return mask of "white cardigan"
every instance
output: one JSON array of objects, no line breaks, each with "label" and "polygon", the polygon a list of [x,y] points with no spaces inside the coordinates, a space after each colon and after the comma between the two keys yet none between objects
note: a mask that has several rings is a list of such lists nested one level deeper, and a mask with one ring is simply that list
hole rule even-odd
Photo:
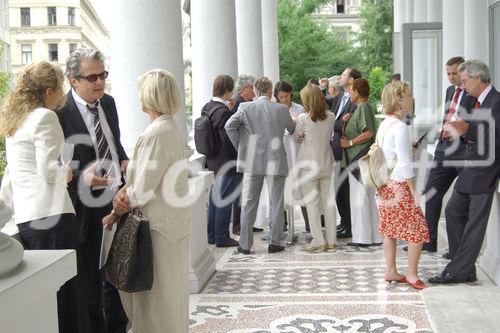
[{"label": "white cardigan", "polygon": [[395,157],[397,156],[397,162],[391,175],[390,179],[399,182],[403,182],[414,177],[413,164],[412,141],[411,143],[409,127],[402,121],[398,120],[395,124],[391,126],[393,119],[388,117],[380,125],[378,131],[379,132],[385,133],[381,147],[388,165],[391,166]]},{"label": "white cardigan", "polygon": [[64,135],[57,116],[54,111],[44,108],[35,108],[27,117],[23,123],[12,136],[6,138],[7,171],[2,182],[2,188],[0,197],[7,199],[7,204],[13,207],[15,224],[18,224],[46,217],[62,214],[75,212],[67,190],[65,169],[60,165],[58,160],[64,143]]}]

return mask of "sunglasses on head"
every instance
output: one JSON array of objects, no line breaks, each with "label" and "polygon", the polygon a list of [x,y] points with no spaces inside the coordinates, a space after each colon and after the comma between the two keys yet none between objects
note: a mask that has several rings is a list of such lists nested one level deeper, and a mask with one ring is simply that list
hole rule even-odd
[{"label": "sunglasses on head", "polygon": [[108,71],[104,71],[98,74],[93,74],[86,76],[79,75],[78,78],[79,79],[85,79],[90,82],[95,82],[99,77],[101,80],[105,80],[108,76]]}]

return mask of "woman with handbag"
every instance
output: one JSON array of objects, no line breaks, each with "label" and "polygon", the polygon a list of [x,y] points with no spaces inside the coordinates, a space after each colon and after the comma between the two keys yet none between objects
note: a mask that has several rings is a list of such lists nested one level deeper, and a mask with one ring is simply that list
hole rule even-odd
[{"label": "woman with handbag", "polygon": [[126,176],[126,186],[119,191],[113,201],[113,212],[103,219],[103,223],[109,225],[117,222],[121,215],[138,208],[150,223],[153,261],[153,281],[151,290],[130,293],[120,291],[120,296],[126,312],[132,324],[132,332],[137,333],[158,333],[173,332],[184,333],[188,332],[188,273],[190,248],[189,241],[191,230],[190,210],[188,205],[179,204],[179,200],[173,200],[172,196],[184,199],[188,193],[187,171],[183,141],[173,116],[178,111],[180,104],[180,93],[174,77],[166,70],[156,69],[147,72],[139,78],[139,95],[143,111],[149,115],[151,123],[139,137]]},{"label": "woman with handbag", "polygon": [[[12,207],[15,213],[15,219],[24,248],[28,250],[56,250],[77,248],[75,211],[67,190],[67,184],[72,178],[72,171],[68,166],[60,164],[59,159],[63,150],[64,136],[56,114],[53,110],[64,103],[64,94],[63,89],[64,75],[59,66],[46,61],[42,61],[27,66],[20,76],[14,88],[6,98],[0,112],[0,137],[6,137],[7,171],[2,183],[2,199],[8,189],[12,194]],[[89,332],[89,320],[79,273],[62,286],[57,294],[57,300],[59,333]]]},{"label": "woman with handbag", "polygon": [[[386,261],[386,271],[385,280],[389,282],[406,282],[416,289],[423,289],[427,286],[421,281],[418,275],[418,264],[423,243],[429,242],[429,233],[428,226],[420,206],[419,194],[415,187],[412,160],[412,144],[410,140],[409,129],[404,121],[406,114],[412,110],[413,100],[409,83],[405,82],[395,82],[386,86],[382,93],[383,112],[389,116],[380,125],[379,132],[384,134],[381,146],[387,165],[394,165],[388,184],[377,188],[378,203],[380,216],[379,231],[384,237],[384,250]],[[408,242],[408,272],[406,276],[399,274],[396,265],[396,240],[404,240]]]},{"label": "woman with handbag", "polygon": [[[352,84],[351,102],[357,105],[356,110],[352,113],[347,113],[342,117],[345,124],[346,123],[340,143],[344,150],[344,154],[342,162],[342,167],[346,169],[348,165],[355,165],[360,157],[366,154],[374,140],[376,130],[374,109],[368,101],[370,93],[369,81],[363,78],[357,78]],[[372,245],[380,245],[382,242],[382,237],[378,234],[379,218],[375,195],[375,189],[366,187],[362,182],[357,166],[348,175],[350,191],[350,196],[352,231],[352,241],[346,245],[353,246],[366,247]]]}]

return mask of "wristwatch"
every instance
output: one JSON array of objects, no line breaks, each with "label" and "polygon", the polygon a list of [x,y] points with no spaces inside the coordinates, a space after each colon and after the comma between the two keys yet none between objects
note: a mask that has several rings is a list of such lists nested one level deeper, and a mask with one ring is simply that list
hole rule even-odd
[{"label": "wristwatch", "polygon": [[349,143],[351,147],[354,145],[352,140],[349,140]]}]

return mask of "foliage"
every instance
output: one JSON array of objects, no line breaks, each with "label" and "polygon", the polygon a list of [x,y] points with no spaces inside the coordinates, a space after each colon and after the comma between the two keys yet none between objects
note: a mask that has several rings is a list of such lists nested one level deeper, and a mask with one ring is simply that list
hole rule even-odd
[{"label": "foliage", "polygon": [[393,23],[393,0],[363,0],[359,16],[360,16],[361,30],[358,35],[358,39],[363,57],[363,61],[366,68],[382,67],[383,71],[392,73],[392,45]]},{"label": "foliage", "polygon": [[391,76],[390,72],[386,72],[380,67],[373,67],[370,72],[368,79],[370,86],[370,95],[369,99],[370,103],[375,106],[377,102],[381,100],[381,95],[382,91],[385,86],[389,81]]},{"label": "foliage", "polygon": [[[346,41],[341,38],[335,31],[330,30],[325,22],[319,22],[313,18],[312,13],[320,6],[329,0],[278,0],[278,29],[279,43],[280,75],[281,79],[293,85],[295,91],[299,91],[307,82],[311,78],[328,77],[334,75],[340,75],[345,68],[360,63],[360,57],[356,49]],[[297,92],[294,96],[295,101],[301,100]]]},{"label": "foliage", "polygon": [[[0,72],[0,104],[2,103],[3,99],[7,93],[9,89],[10,73]],[[4,138],[0,138],[0,178],[2,177],[4,172],[6,163],[5,154],[5,147]],[[0,43],[0,58],[2,57],[3,49],[3,45],[4,44]]]}]

